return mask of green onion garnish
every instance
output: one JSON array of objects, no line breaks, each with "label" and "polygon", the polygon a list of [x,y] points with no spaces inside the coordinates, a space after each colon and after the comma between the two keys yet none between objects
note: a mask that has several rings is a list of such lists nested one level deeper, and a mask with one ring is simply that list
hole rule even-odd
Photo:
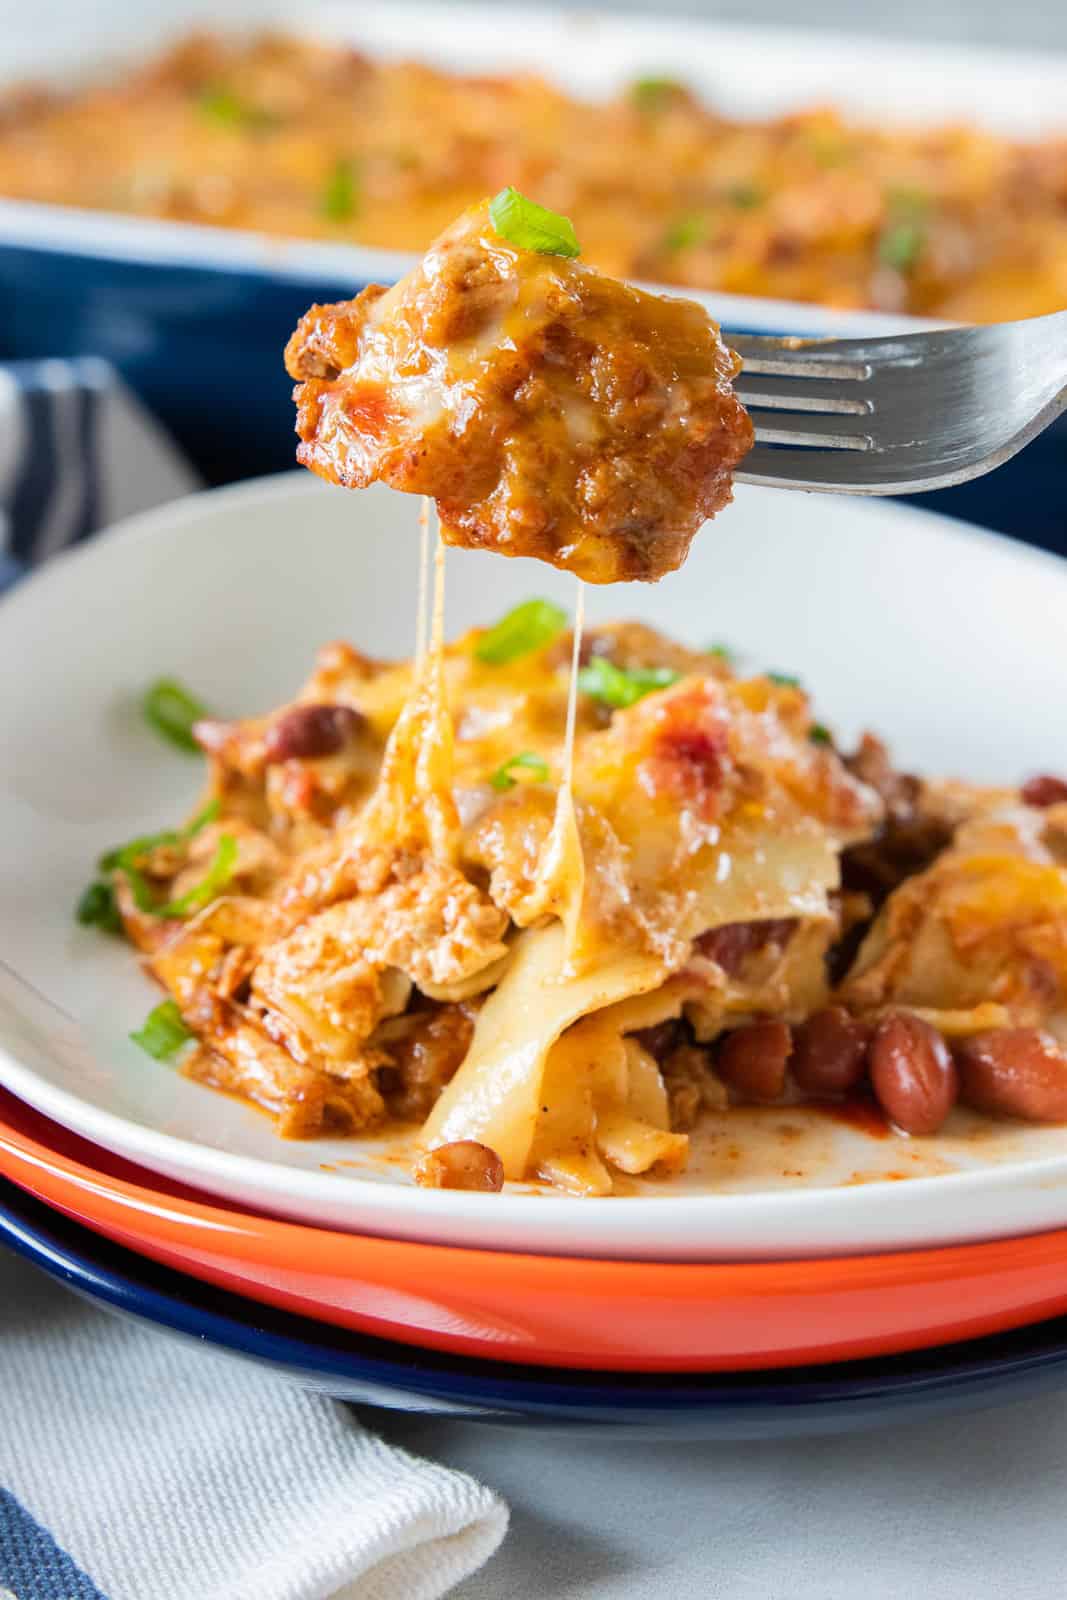
[{"label": "green onion garnish", "polygon": [[727,192],[727,197],[732,204],[739,209],[753,209],[762,203],[765,197],[763,189],[752,183],[740,182],[731,186]]},{"label": "green onion garnish", "polygon": [[708,229],[707,219],[702,216],[695,214],[679,218],[669,226],[664,236],[664,247],[670,251],[680,251],[703,243],[707,237]]},{"label": "green onion garnish", "polygon": [[238,849],[236,838],[229,834],[221,834],[218,839],[215,853],[202,880],[175,899],[151,910],[153,915],[168,918],[179,918],[204,907],[218,895],[232,876],[237,861]]},{"label": "green onion garnish", "polygon": [[116,905],[111,884],[99,879],[89,885],[78,900],[75,912],[77,922],[84,926],[95,926],[106,932],[121,932],[122,924]]},{"label": "green onion garnish", "polygon": [[734,659],[734,653],[732,649],[723,643],[713,643],[707,647],[705,653],[717,658],[727,664],[731,664]]},{"label": "green onion garnish", "polygon": [[[166,830],[153,835],[141,836],[100,856],[98,867],[101,872],[120,870],[125,874],[136,907],[146,915],[181,915],[158,905],[151,884],[137,863],[155,848],[170,845],[180,845],[191,839],[218,816],[221,803],[214,798],[182,830]],[[111,904],[114,909],[114,897],[109,883],[92,884],[86,891],[76,910],[78,922],[86,922],[90,919],[82,914],[82,909],[90,904],[90,897],[96,889],[104,889],[111,897]],[[93,919],[100,927],[120,927],[117,911],[114,925],[98,919]],[[102,906],[99,895],[94,903]]]},{"label": "green onion garnish", "polygon": [[494,196],[489,205],[490,217],[497,234],[518,247],[535,253],[573,258],[580,255],[580,247],[572,222],[568,218],[540,206],[509,185]]},{"label": "green onion garnish", "polygon": [[681,678],[681,673],[666,667],[621,669],[605,657],[595,656],[579,673],[578,686],[581,691],[614,708],[623,709],[631,706],[651,692],[670,686]]},{"label": "green onion garnish", "polygon": [[155,1007],[148,1015],[141,1029],[130,1034],[130,1038],[156,1060],[166,1060],[171,1057],[194,1036],[186,1026],[175,1001],[169,998]]},{"label": "green onion garnish", "polygon": [[518,605],[482,636],[474,649],[477,660],[494,665],[509,663],[545,646],[558,636],[567,625],[567,613],[554,603],[541,599],[534,599]]},{"label": "green onion garnish", "polygon": [[902,273],[908,272],[917,262],[923,243],[923,231],[916,223],[898,223],[882,233],[878,243],[878,258],[881,264]]},{"label": "green onion garnish", "polygon": [[505,791],[515,786],[517,780],[511,776],[513,771],[519,769],[529,771],[537,781],[544,782],[548,780],[550,773],[549,765],[536,753],[525,751],[513,756],[503,763],[491,776],[489,780],[493,788],[499,791]]},{"label": "green onion garnish", "polygon": [[769,681],[781,687],[800,688],[801,680],[797,676],[777,671],[768,671],[765,675]]},{"label": "green onion garnish", "polygon": [[152,835],[140,836],[103,854],[99,860],[100,871],[108,871],[134,864],[138,859],[159,846],[181,844],[193,838],[218,817],[220,810],[220,801],[216,798],[207,803],[184,827],[178,830],[165,830]]},{"label": "green onion garnish", "polygon": [[179,748],[199,754],[199,748],[192,734],[193,723],[209,715],[208,708],[174,679],[159,679],[149,687],[143,698],[142,708],[145,718],[156,731]]},{"label": "green onion garnish", "polygon": [[330,221],[339,223],[351,220],[359,211],[359,172],[356,163],[347,159],[337,161],[328,176],[323,191],[321,205],[322,214]]},{"label": "green onion garnish", "polygon": [[266,128],[276,125],[279,120],[274,113],[246,103],[231,89],[225,86],[217,85],[203,89],[198,98],[199,108],[205,117],[221,126],[235,129],[244,128]]},{"label": "green onion garnish", "polygon": [[640,111],[654,114],[664,110],[671,100],[685,92],[684,88],[675,80],[665,77],[650,76],[637,80],[630,86],[629,95],[632,103]]},{"label": "green onion garnish", "polygon": [[820,745],[832,745],[833,737],[830,731],[826,726],[819,723],[813,723],[809,729],[808,737],[811,742]]},{"label": "green onion garnish", "polygon": [[244,119],[244,107],[242,101],[232,90],[222,86],[209,86],[199,94],[199,107],[203,114],[211,120],[226,126],[239,126]]},{"label": "green onion garnish", "polygon": [[877,255],[881,264],[901,273],[909,272],[916,264],[925,242],[929,200],[922,191],[910,189],[891,190],[887,198],[887,222],[878,240]]}]

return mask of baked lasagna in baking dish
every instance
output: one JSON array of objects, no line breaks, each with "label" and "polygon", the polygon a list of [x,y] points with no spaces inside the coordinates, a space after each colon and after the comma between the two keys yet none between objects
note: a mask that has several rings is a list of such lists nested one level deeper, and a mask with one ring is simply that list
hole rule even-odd
[{"label": "baked lasagna in baking dish", "polygon": [[884,128],[860,125],[823,106],[758,123],[725,118],[676,82],[646,76],[603,104],[577,100],[536,76],[448,73],[419,63],[374,60],[343,47],[274,35],[243,42],[194,36],[161,58],[109,83],[61,94],[30,86],[0,105],[0,196],[420,252],[454,215],[507,182],[582,221],[586,258],[614,275],[847,308],[868,307],[966,321],[994,321],[1046,313],[1067,306],[1067,126],[1043,140],[1013,140],[971,127]]}]

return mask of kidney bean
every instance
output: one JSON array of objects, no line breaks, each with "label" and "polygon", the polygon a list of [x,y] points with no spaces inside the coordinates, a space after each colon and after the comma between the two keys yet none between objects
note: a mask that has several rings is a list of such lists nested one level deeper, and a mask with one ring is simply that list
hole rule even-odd
[{"label": "kidney bean", "polygon": [[495,1151],[481,1143],[471,1140],[461,1140],[444,1144],[424,1154],[416,1164],[414,1174],[417,1183],[426,1187],[496,1192],[502,1190],[504,1179],[503,1163]]},{"label": "kidney bean", "polygon": [[786,1068],[792,1045],[790,1030],[784,1022],[765,1019],[737,1029],[726,1035],[719,1048],[716,1065],[719,1075],[743,1100],[768,1103],[779,1098],[784,1088]]},{"label": "kidney bean", "polygon": [[293,707],[268,728],[264,740],[265,758],[268,764],[295,759],[314,759],[336,754],[365,726],[366,720],[358,710],[342,704],[306,704]]},{"label": "kidney bean", "polygon": [[1067,1122],[1067,1055],[1049,1035],[1035,1028],[1004,1028],[975,1035],[959,1044],[955,1053],[961,1079],[961,1099],[975,1109],[994,1115],[1009,1115],[1036,1122]]},{"label": "kidney bean", "polygon": [[737,976],[748,957],[772,944],[785,946],[797,925],[796,919],[769,919],[764,921],[755,921],[723,924],[700,935],[694,943],[699,953],[716,962],[728,976]]},{"label": "kidney bean", "polygon": [[920,1018],[908,1012],[892,1012],[877,1027],[870,1045],[868,1058],[871,1083],[877,1100],[891,1121],[904,1132],[915,1135],[930,1135],[941,1127],[957,1098],[959,1085],[958,1072],[950,1052],[939,1032]]},{"label": "kidney bean", "polygon": [[1050,774],[1041,774],[1030,778],[1021,788],[1021,797],[1027,804],[1042,808],[1067,801],[1067,780]]},{"label": "kidney bean", "polygon": [[814,1013],[794,1030],[790,1068],[797,1084],[804,1093],[816,1096],[845,1094],[860,1082],[865,1072],[870,1031],[840,1007],[833,1006]]},{"label": "kidney bean", "polygon": [[685,1036],[684,1024],[678,1019],[669,1019],[636,1031],[632,1036],[653,1058],[661,1066],[669,1054],[682,1044]]}]

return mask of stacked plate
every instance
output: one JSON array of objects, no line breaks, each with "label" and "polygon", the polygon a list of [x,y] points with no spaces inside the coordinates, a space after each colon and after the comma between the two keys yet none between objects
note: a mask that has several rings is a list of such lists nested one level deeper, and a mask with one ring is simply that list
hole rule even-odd
[{"label": "stacked plate", "polygon": [[[414,553],[411,507],[383,493],[352,498],[291,476],[205,495],[153,514],[54,564],[2,603],[0,682],[27,686],[0,706],[0,828],[5,839],[0,902],[0,1171],[5,1179],[0,1236],[96,1299],[352,1399],[481,1417],[620,1424],[735,1437],[855,1426],[921,1407],[953,1408],[1067,1378],[1067,1264],[1067,1130],[954,1126],[935,1141],[908,1141],[837,1121],[805,1141],[805,1114],[778,1112],[747,1124],[730,1178],[699,1176],[637,1197],[581,1201],[518,1190],[495,1196],[414,1189],[380,1141],[278,1142],[266,1118],[147,1059],[127,1039],[154,999],[125,946],[75,926],[70,912],[95,857],[116,841],[181,818],[197,798],[198,763],[160,748],[140,726],[134,702],[147,680],[173,674],[225,715],[261,710],[291,694],[321,642],[345,634],[373,653],[402,655],[410,648]],[[847,738],[876,726],[906,765],[997,780],[1067,765],[1063,727],[1046,716],[1046,686],[1066,662],[1067,566],[1021,547],[914,511],[749,492],[698,542],[685,572],[652,590],[591,593],[593,620],[629,611],[694,641],[726,637],[760,665],[800,672],[826,718]],[[490,619],[530,593],[571,599],[568,583],[527,563],[449,555],[449,631]]]}]

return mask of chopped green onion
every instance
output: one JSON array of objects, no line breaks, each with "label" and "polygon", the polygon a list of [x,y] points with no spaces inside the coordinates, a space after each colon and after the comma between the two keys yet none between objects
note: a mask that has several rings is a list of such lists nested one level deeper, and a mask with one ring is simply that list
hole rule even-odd
[{"label": "chopped green onion", "polygon": [[551,602],[541,599],[534,599],[518,605],[482,636],[475,648],[476,659],[494,665],[507,664],[545,646],[558,636],[567,625],[567,614],[563,609]]},{"label": "chopped green onion", "polygon": [[199,104],[202,113],[211,120],[226,126],[239,126],[244,119],[244,105],[234,91],[223,86],[209,86],[200,93]]},{"label": "chopped green onion", "polygon": [[230,88],[220,85],[206,87],[199,95],[199,107],[205,117],[221,126],[235,129],[244,128],[264,128],[275,126],[279,120],[273,112],[251,105],[244,101]]},{"label": "chopped green onion", "polygon": [[679,251],[701,244],[706,240],[708,232],[707,218],[695,214],[680,218],[669,226],[664,236],[664,247],[670,251]]},{"label": "chopped green onion", "polygon": [[324,216],[330,221],[338,223],[352,220],[359,210],[359,169],[354,161],[342,158],[336,162],[327,178],[322,195],[321,209]]},{"label": "chopped green onion", "polygon": [[153,835],[141,836],[107,852],[99,860],[100,871],[108,871],[134,864],[141,857],[159,846],[183,843],[194,837],[219,816],[221,802],[216,798],[208,802],[181,830],[165,830]]},{"label": "chopped green onion", "polygon": [[621,669],[605,657],[595,656],[579,673],[578,686],[581,691],[614,708],[625,709],[653,691],[667,687],[678,681],[682,674],[668,667]]},{"label": "chopped green onion", "polygon": [[491,776],[489,781],[494,789],[504,791],[514,787],[517,780],[511,775],[514,770],[519,769],[530,771],[537,781],[543,782],[548,780],[550,773],[549,765],[536,753],[523,751],[513,756],[503,763]]},{"label": "chopped green onion", "polygon": [[878,258],[881,264],[901,273],[909,272],[918,260],[924,240],[924,232],[917,223],[902,222],[885,230],[879,238],[878,247]]},{"label": "chopped green onion", "polygon": [[707,647],[705,653],[717,658],[727,664],[732,664],[734,659],[734,653],[732,649],[723,643],[713,643]]},{"label": "chopped green onion", "polygon": [[753,209],[762,203],[765,197],[765,193],[763,189],[752,183],[740,182],[731,186],[727,191],[727,197],[732,204],[739,209]]},{"label": "chopped green onion", "polygon": [[159,679],[149,687],[143,698],[142,708],[145,718],[155,730],[179,748],[196,753],[200,751],[192,733],[193,723],[209,715],[208,708],[174,679]]},{"label": "chopped green onion", "polygon": [[538,205],[509,185],[500,191],[490,202],[489,211],[494,228],[500,236],[518,247],[535,253],[573,258],[580,255],[580,246],[572,223],[570,219]]},{"label": "chopped green onion", "polygon": [[808,735],[810,742],[821,745],[832,745],[833,737],[830,731],[826,726],[819,723],[814,723],[810,727]]},{"label": "chopped green onion", "polygon": [[[151,851],[162,846],[184,844],[217,818],[221,804],[216,798],[210,802],[181,830],[166,830],[153,835],[141,836],[104,854],[99,860],[99,869],[105,873],[121,869],[127,881],[136,906],[143,914],[169,916],[183,914],[158,905],[150,882],[137,863]],[[90,886],[78,908],[78,921],[84,920],[80,914],[82,906],[94,886]],[[103,884],[103,888],[110,890],[110,885]]]},{"label": "chopped green onion", "polygon": [[685,93],[684,87],[675,80],[665,77],[650,76],[637,80],[631,84],[629,92],[630,98],[635,107],[642,112],[656,114],[665,109],[672,99]]},{"label": "chopped green onion", "polygon": [[122,927],[121,920],[115,902],[112,886],[106,882],[97,880],[86,888],[77,902],[75,913],[77,922],[84,926],[96,926],[107,932],[120,932]]},{"label": "chopped green onion", "polygon": [[797,676],[777,671],[768,671],[765,675],[769,681],[781,687],[800,688],[802,682]]},{"label": "chopped green onion", "polygon": [[200,909],[216,898],[232,876],[237,861],[238,849],[236,838],[229,834],[221,834],[218,839],[215,853],[203,879],[175,899],[152,909],[152,915],[168,918],[179,918]]},{"label": "chopped green onion", "polygon": [[928,197],[922,190],[904,189],[891,190],[887,196],[887,222],[878,240],[877,253],[881,264],[901,273],[909,272],[916,264],[925,242],[926,226],[930,205]]},{"label": "chopped green onion", "polygon": [[156,1060],[168,1060],[194,1036],[184,1023],[175,1000],[166,1000],[157,1005],[148,1015],[141,1029],[130,1034],[130,1038]]}]

